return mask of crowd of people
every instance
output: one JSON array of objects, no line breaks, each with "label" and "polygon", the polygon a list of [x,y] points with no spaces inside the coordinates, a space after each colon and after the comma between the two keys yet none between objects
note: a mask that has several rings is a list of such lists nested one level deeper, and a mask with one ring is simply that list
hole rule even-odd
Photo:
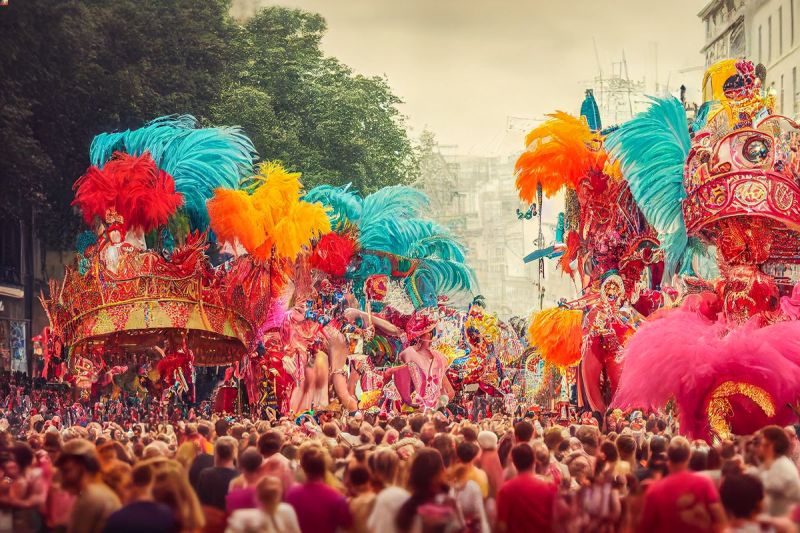
[{"label": "crowd of people", "polygon": [[795,531],[800,519],[800,450],[795,428],[766,427],[755,435],[710,445],[681,438],[669,420],[651,415],[641,429],[622,424],[560,426],[533,414],[517,418],[498,414],[478,421],[460,420],[441,413],[395,415],[358,413],[351,416],[325,412],[299,419],[247,420],[211,416],[192,422],[120,425],[114,422],[63,425],[55,415],[44,421],[33,416],[25,427],[12,427],[2,418],[0,461],[3,477],[0,487],[0,531],[156,532],[387,532],[668,531]]}]

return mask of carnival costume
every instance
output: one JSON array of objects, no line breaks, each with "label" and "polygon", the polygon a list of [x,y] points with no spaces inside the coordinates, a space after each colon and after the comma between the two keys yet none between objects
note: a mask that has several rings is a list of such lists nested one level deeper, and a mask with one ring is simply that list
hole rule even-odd
[{"label": "carnival costume", "polygon": [[679,308],[659,311],[632,336],[624,351],[625,363],[614,403],[622,407],[662,408],[674,398],[682,431],[695,438],[723,439],[735,434],[748,434],[767,424],[785,425],[795,420],[793,409],[800,389],[800,327],[791,306],[794,279],[778,274],[783,264],[800,262],[800,187],[796,147],[800,134],[800,127],[787,118],[772,114],[772,99],[763,89],[752,62],[728,59],[710,67],[704,79],[705,102],[689,132],[682,104],[673,98],[655,99],[650,109],[619,128],[607,139],[613,155],[622,163],[623,172],[641,209],[658,233],[666,256],[667,272],[686,273],[691,268],[716,257],[717,276],[687,277],[679,282],[689,294]]}]

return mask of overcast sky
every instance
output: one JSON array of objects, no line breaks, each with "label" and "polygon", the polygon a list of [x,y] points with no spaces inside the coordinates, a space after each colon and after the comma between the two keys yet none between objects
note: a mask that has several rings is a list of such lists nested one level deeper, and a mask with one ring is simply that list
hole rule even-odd
[{"label": "overcast sky", "polygon": [[707,0],[647,1],[643,0],[262,0],[263,4],[287,5],[321,13],[327,20],[329,29],[323,43],[325,51],[365,75],[385,75],[395,92],[404,99],[403,111],[415,137],[425,126],[435,132],[441,144],[459,144],[463,151],[477,151],[506,128],[506,116],[537,118],[556,109],[576,112],[588,81],[599,72],[593,44],[594,37],[604,74],[625,54],[631,79],[646,79],[652,92],[658,64],[658,81],[675,91],[683,82],[692,88],[699,86],[703,69],[685,70],[702,65],[703,28],[697,14]]}]

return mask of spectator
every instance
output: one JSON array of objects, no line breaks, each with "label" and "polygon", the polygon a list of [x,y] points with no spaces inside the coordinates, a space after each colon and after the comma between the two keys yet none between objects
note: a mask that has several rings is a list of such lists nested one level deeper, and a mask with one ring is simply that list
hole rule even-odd
[{"label": "spectator", "polygon": [[512,533],[518,532],[539,531],[545,532],[553,530],[554,520],[553,513],[556,494],[556,487],[552,484],[545,483],[534,476],[534,451],[527,443],[519,443],[511,450],[511,459],[518,473],[516,477],[506,482],[499,491],[497,499],[497,531]]},{"label": "spectator", "polygon": [[280,480],[274,477],[266,476],[259,481],[256,487],[256,500],[258,505],[258,509],[239,509],[233,512],[228,521],[227,533],[249,533],[253,532],[270,533],[300,533],[300,527],[296,513],[291,505],[281,502],[282,492],[282,484]]},{"label": "spectator", "polygon": [[337,529],[350,527],[352,520],[347,502],[343,496],[324,482],[327,470],[327,462],[323,450],[317,446],[310,446],[302,453],[300,459],[301,467],[306,479],[303,484],[294,486],[288,491],[285,499],[294,509],[298,517],[300,528],[303,533],[335,533]]},{"label": "spectator", "polygon": [[689,471],[688,466],[691,450],[689,443],[684,437],[675,437],[670,443],[667,451],[669,476],[653,484],[646,492],[641,522],[638,529],[642,532],[673,532],[692,533],[720,531],[724,523],[724,515],[715,486],[708,477]]},{"label": "spectator", "polygon": [[761,462],[760,475],[766,495],[766,512],[772,516],[783,516],[788,512],[790,507],[800,501],[800,477],[796,466],[787,455],[790,448],[790,441],[784,430],[777,426],[768,426],[760,431],[760,444],[757,449],[758,458]]},{"label": "spectator", "polygon": [[433,448],[420,448],[414,456],[410,468],[408,485],[411,490],[411,495],[400,508],[395,516],[395,524],[399,532],[438,531],[448,533],[462,530],[465,524],[456,500],[449,496],[447,486],[444,482],[445,472],[445,464],[439,451]]},{"label": "spectator", "polygon": [[169,533],[177,531],[177,522],[170,508],[163,504],[155,502],[153,496],[154,474],[152,466],[146,463],[135,466],[131,473],[131,479],[130,500],[125,506],[110,515],[103,530],[106,533],[137,533],[141,532],[156,533]]},{"label": "spectator", "polygon": [[256,487],[260,479],[264,477],[261,470],[263,458],[259,451],[254,448],[248,448],[243,452],[239,458],[239,467],[242,475],[231,480],[228,493],[226,496],[226,510],[228,515],[238,509],[248,509],[256,507]]},{"label": "spectator", "polygon": [[59,457],[57,465],[61,473],[62,486],[77,496],[69,522],[68,531],[93,533],[102,531],[109,516],[121,507],[121,503],[117,495],[101,480],[99,461],[95,447],[88,441],[81,439],[74,439],[65,444]]}]

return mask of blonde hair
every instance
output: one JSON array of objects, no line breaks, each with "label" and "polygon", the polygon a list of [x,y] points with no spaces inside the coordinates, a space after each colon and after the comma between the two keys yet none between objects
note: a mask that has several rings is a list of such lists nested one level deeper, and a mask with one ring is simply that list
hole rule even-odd
[{"label": "blonde hair", "polygon": [[175,456],[176,461],[180,463],[184,469],[188,470],[200,450],[199,443],[196,441],[185,441],[178,449]]},{"label": "blonde hair", "polygon": [[153,462],[154,468],[156,468],[152,493],[155,500],[168,506],[172,511],[182,531],[194,531],[202,529],[205,524],[205,518],[199,500],[190,485],[185,471],[179,462],[171,460]]},{"label": "blonde hair", "polygon": [[266,476],[260,480],[256,486],[256,492],[258,501],[265,510],[274,515],[276,509],[282,498],[283,492],[282,482],[278,478],[271,476]]}]

